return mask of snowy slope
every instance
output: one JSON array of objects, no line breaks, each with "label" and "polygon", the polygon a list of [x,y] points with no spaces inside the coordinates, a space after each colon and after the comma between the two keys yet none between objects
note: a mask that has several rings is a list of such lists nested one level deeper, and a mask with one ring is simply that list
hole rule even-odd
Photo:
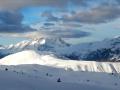
[{"label": "snowy slope", "polygon": [[[26,51],[18,52],[18,53],[10,55],[0,60],[0,85],[1,85],[0,89],[5,90],[51,90],[119,90],[120,86],[120,74],[119,76],[120,70],[120,63],[103,62],[85,61],[81,61],[63,60],[55,58],[53,55],[40,55],[39,53],[32,50],[28,50]],[[62,82],[57,82],[58,78],[60,78]],[[6,68],[8,69],[6,72]]]},{"label": "snowy slope", "polygon": [[49,66],[58,68],[62,68],[66,70],[81,71],[97,72],[103,72],[110,73],[114,72],[116,73],[120,73],[120,63],[104,62],[87,61],[80,61],[66,60],[58,59],[54,57],[51,55],[41,55],[38,53],[34,51],[30,50],[26,51],[18,52],[18,53],[7,56],[4,58],[0,60],[0,64],[5,65],[14,65],[29,64],[35,64]]},{"label": "snowy slope", "polygon": [[[78,81],[81,83],[74,82],[70,82],[70,78],[74,80],[74,76],[78,75],[79,75],[83,76],[79,73],[77,73],[75,74],[77,75],[71,74],[71,75],[74,75],[73,76],[67,75],[71,73],[66,73],[65,72],[58,69],[59,70],[56,70],[57,71],[61,71],[55,73],[60,73],[60,72],[64,74],[63,75],[63,76],[59,74],[54,75],[54,74],[56,74],[52,72],[55,71],[54,69],[52,69],[48,67],[47,68],[46,70],[44,67],[40,66],[39,69],[41,70],[32,72],[32,70],[28,70],[26,71],[25,72],[26,68],[31,67],[26,65],[26,67],[22,66],[17,66],[13,68],[15,69],[10,69],[13,67],[11,66],[8,67],[6,66],[2,66],[2,68],[6,68],[7,67],[9,70],[10,71],[6,71],[3,69],[4,70],[0,70],[0,90],[119,90],[119,86],[114,85],[114,83],[120,84],[119,83],[114,77],[114,79],[110,79],[110,80],[114,81],[110,87],[108,86],[104,86],[96,84],[95,84],[94,80],[92,80],[89,82],[88,83],[84,77],[83,81],[82,78],[80,78],[78,79],[82,81]],[[52,76],[46,76],[46,73],[44,73],[48,71],[49,70],[52,70],[51,74],[54,76],[50,77]],[[58,83],[57,81],[58,77],[61,77],[62,81],[63,82]],[[99,77],[100,80],[103,77]],[[109,78],[105,79],[108,80],[109,80],[110,76]],[[40,69],[41,67],[42,69],[42,70]],[[41,71],[45,71],[43,72]],[[37,76],[38,75],[40,76]],[[71,78],[72,77],[73,77],[73,78]]]}]

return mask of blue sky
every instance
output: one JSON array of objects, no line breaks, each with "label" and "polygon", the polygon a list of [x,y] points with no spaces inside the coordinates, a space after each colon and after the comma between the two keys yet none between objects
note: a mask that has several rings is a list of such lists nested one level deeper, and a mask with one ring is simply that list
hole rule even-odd
[{"label": "blue sky", "polygon": [[[17,42],[24,39],[25,37],[29,36],[30,39],[31,33],[32,32],[37,32],[41,34],[42,32],[43,36],[46,36],[51,37],[56,36],[53,38],[60,37],[65,38],[69,41],[75,43],[90,42],[103,40],[107,38],[112,38],[118,35],[120,35],[120,1],[118,0],[67,0],[36,0],[38,1],[30,0],[19,0],[21,1],[15,0],[5,0],[7,1],[0,0],[0,34],[6,38],[5,42],[1,41],[4,39],[0,38],[0,44],[7,44],[7,40],[9,42],[10,40],[13,41],[12,43]],[[18,40],[18,38],[11,40],[12,38],[8,39],[6,36],[6,34],[12,37],[15,34],[17,34],[17,37],[21,37]],[[29,33],[30,31],[30,36],[28,35]],[[27,36],[24,35],[27,33]],[[36,35],[39,36],[39,34]]]}]

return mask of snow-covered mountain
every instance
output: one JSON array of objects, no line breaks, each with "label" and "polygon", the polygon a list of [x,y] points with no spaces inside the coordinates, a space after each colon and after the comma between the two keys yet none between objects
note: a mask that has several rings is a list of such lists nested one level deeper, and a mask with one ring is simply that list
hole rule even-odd
[{"label": "snow-covered mountain", "polygon": [[[109,60],[113,58],[113,56],[116,57],[114,58],[119,57],[120,53],[119,54],[120,46],[119,37],[111,39],[102,41],[103,42],[85,43],[86,44],[71,45],[66,43],[61,39],[46,39],[42,38],[29,41],[24,41],[19,43],[15,45],[4,46],[1,46],[0,50],[0,54],[2,58],[1,60],[0,58],[0,74],[1,72],[0,79],[1,79],[0,84],[1,85],[0,89],[9,90],[17,90],[36,90],[34,89],[39,90],[39,89],[44,90],[51,90],[49,89],[56,90],[119,90],[120,86],[120,63],[118,62],[95,62],[100,60],[105,57],[103,56],[109,57]],[[93,56],[97,58],[93,62]],[[92,60],[91,57],[87,56],[92,55],[93,55]],[[89,60],[91,59],[92,61],[86,61],[84,60]],[[109,55],[114,55],[110,58]],[[108,61],[106,58],[104,61]],[[75,60],[70,60],[73,59]],[[4,86],[6,85],[7,87]]]},{"label": "snow-covered mountain", "polygon": [[16,53],[24,50],[32,50],[36,51],[43,52],[45,53],[47,50],[47,53],[52,53],[57,52],[55,51],[59,48],[68,47],[71,45],[65,42],[60,38],[37,38],[39,39],[27,40],[23,41],[16,44],[12,44],[7,46],[1,46],[0,51],[0,58],[2,58],[10,54]]},{"label": "snow-covered mountain", "polygon": [[112,39],[106,39],[102,41],[90,43],[86,43],[74,45],[71,45],[67,43],[63,40],[60,38],[44,38],[36,39],[28,41],[23,41],[14,45],[10,45],[2,48],[0,50],[1,58],[7,55],[18,52],[25,50],[31,50],[38,51],[40,53],[45,53],[43,54],[47,53],[46,54],[52,53],[56,56],[60,58],[69,59],[78,60],[82,60],[80,59],[84,60],[97,61],[95,60],[100,61],[120,61],[120,37],[116,37]]},{"label": "snow-covered mountain", "polygon": [[[59,53],[60,51],[61,55],[63,55],[71,59],[80,60],[80,59],[87,60],[91,60],[96,61],[94,60],[103,61],[120,61],[120,37],[116,37],[112,39],[106,39],[102,41],[90,43],[76,44],[78,45],[72,45],[69,47],[61,49],[60,49]],[[64,52],[61,51],[65,50],[64,51]]]},{"label": "snow-covered mountain", "polygon": [[47,50],[45,51],[54,50],[55,48],[66,47],[64,46],[68,46],[70,45],[65,42],[60,38],[38,38],[40,39],[35,39],[28,41],[23,41],[14,45],[13,44],[6,47],[6,49],[14,51],[17,50],[18,51],[27,50],[25,49],[29,50],[27,49],[40,51],[45,50],[43,51]]},{"label": "snow-covered mountain", "polygon": [[62,68],[66,70],[78,71],[82,71],[97,72],[102,72],[111,73],[113,72],[120,73],[120,63],[101,62],[89,61],[80,61],[68,60],[64,60],[56,58],[52,55],[40,55],[39,53],[32,50],[26,50],[28,51],[24,51],[9,55],[10,56],[7,56],[4,58],[0,60],[0,64],[3,65],[14,65],[29,64],[35,64],[49,66],[57,68]]}]

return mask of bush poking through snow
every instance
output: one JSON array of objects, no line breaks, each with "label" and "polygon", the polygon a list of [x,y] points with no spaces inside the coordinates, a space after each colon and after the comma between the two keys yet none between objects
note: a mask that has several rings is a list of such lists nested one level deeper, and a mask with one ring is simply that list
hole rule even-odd
[{"label": "bush poking through snow", "polygon": [[58,78],[57,82],[61,82],[61,80],[62,79]]},{"label": "bush poking through snow", "polygon": [[8,71],[8,68],[5,68],[5,71]]},{"label": "bush poking through snow", "polygon": [[114,85],[117,86],[119,84],[115,83]]},{"label": "bush poking through snow", "polygon": [[46,76],[52,77],[54,75],[47,73],[46,72]]},{"label": "bush poking through snow", "polygon": [[47,74],[46,72],[46,76],[49,76],[48,72]]},{"label": "bush poking through snow", "polygon": [[87,80],[87,82],[90,82],[90,80]]}]

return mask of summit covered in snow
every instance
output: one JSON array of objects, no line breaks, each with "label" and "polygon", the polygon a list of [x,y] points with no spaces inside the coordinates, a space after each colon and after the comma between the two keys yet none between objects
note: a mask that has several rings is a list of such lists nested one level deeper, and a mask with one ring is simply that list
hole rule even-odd
[{"label": "summit covered in snow", "polygon": [[106,39],[102,41],[90,43],[85,43],[81,44],[73,45],[66,43],[63,39],[59,38],[43,38],[26,41],[23,41],[14,45],[4,46],[3,48],[1,45],[0,53],[1,58],[10,54],[16,53],[25,50],[32,50],[36,51],[40,53],[47,54],[53,53],[56,57],[65,59],[78,60],[95,61],[110,61],[115,62],[120,61],[120,37],[115,37],[117,38],[110,39]]}]

